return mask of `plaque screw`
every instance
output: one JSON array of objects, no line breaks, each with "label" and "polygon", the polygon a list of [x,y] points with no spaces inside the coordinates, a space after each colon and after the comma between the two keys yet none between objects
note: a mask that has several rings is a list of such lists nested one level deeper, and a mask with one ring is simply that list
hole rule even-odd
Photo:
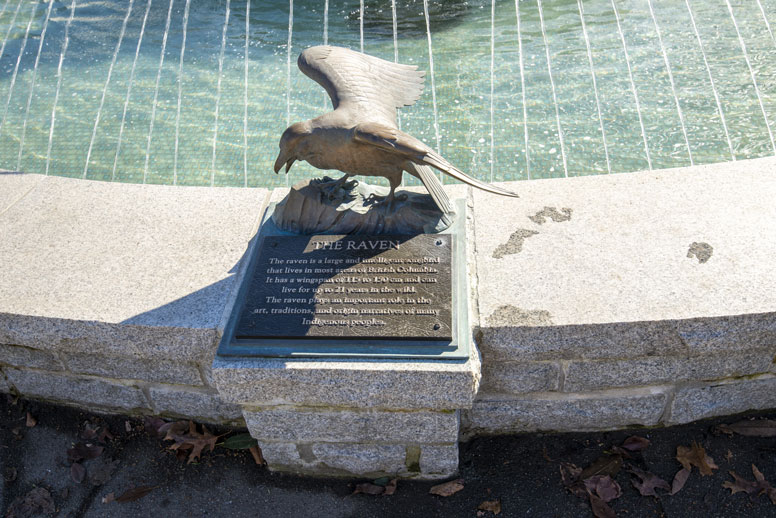
[{"label": "plaque screw", "polygon": [[436,246],[441,246],[443,243],[444,242],[440,239],[439,239],[435,242]]},{"label": "plaque screw", "polygon": [[438,323],[434,324],[433,329],[435,330],[439,330],[441,326],[439,325],[441,324]]}]

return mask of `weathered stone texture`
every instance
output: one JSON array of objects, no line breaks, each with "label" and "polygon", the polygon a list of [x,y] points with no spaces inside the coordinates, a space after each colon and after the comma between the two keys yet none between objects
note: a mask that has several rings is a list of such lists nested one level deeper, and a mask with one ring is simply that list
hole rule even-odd
[{"label": "weathered stone texture", "polygon": [[149,391],[154,410],[159,414],[187,417],[209,422],[216,422],[233,421],[241,422],[243,418],[241,407],[224,401],[217,392],[205,389],[173,387],[169,386],[150,386]]},{"label": "weathered stone texture", "polygon": [[422,445],[419,463],[422,478],[443,478],[454,475],[458,470],[458,460],[459,450],[457,442],[445,445]]},{"label": "weathered stone texture", "polygon": [[463,436],[481,434],[497,434],[536,431],[576,431],[612,429],[638,425],[650,426],[658,423],[664,410],[667,398],[664,388],[615,390],[583,395],[575,395],[552,393],[536,394],[520,398],[486,399],[476,401],[472,409],[463,412]]},{"label": "weathered stone texture", "polygon": [[626,386],[653,385],[675,382],[697,380],[709,380],[767,372],[771,363],[772,353],[766,350],[752,351],[747,350],[725,355],[720,354],[691,357],[659,357],[624,360],[609,360],[570,362],[565,376],[564,392],[579,392]]},{"label": "weathered stone texture", "polygon": [[677,390],[670,412],[670,416],[667,424],[680,424],[715,416],[734,414],[750,410],[767,409],[776,408],[776,376],[764,375],[756,378],[733,380],[716,384],[683,387]]},{"label": "weathered stone texture", "polygon": [[354,409],[332,410],[288,408],[272,408],[260,410],[244,412],[248,427],[253,436],[273,441],[308,442],[414,442],[433,443],[456,442],[458,437],[458,416],[456,412],[402,411],[386,412]]},{"label": "weathered stone texture", "polygon": [[407,472],[406,462],[406,449],[404,445],[390,444],[353,444],[331,443],[317,443],[312,445],[312,452],[317,461],[336,471],[367,476],[372,475],[376,476],[386,474],[403,474]]},{"label": "weathered stone texture", "polygon": [[67,368],[74,373],[108,377],[122,379],[134,379],[155,382],[191,385],[195,386],[203,384],[197,365],[180,360],[140,360],[122,357],[87,354],[71,354],[64,357]]},{"label": "weathered stone texture", "polygon": [[0,364],[7,364],[19,367],[34,368],[55,371],[63,369],[63,365],[56,355],[48,352],[21,346],[5,345],[0,345]]},{"label": "weathered stone texture", "polygon": [[278,405],[402,409],[426,409],[445,410],[471,407],[479,382],[479,362],[475,360],[464,362],[418,361],[332,361],[268,359],[228,360],[217,358],[213,364],[213,377],[219,391],[226,400],[250,406],[274,406]]},{"label": "weathered stone texture", "polygon": [[481,393],[498,393],[521,394],[532,392],[554,391],[558,390],[561,370],[560,364],[556,362],[497,362],[489,363],[485,361],[482,367]]},{"label": "weathered stone texture", "polygon": [[27,397],[74,404],[92,409],[98,407],[123,411],[143,411],[147,413],[150,406],[140,389],[132,384],[115,382],[94,378],[83,377],[43,371],[22,370],[13,368],[3,369],[9,380],[16,388],[21,395]]}]

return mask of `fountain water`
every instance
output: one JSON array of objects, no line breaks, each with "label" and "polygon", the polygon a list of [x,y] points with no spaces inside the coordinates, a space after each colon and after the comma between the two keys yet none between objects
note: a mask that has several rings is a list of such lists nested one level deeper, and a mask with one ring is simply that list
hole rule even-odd
[{"label": "fountain water", "polygon": [[122,25],[119,36],[112,58],[103,90],[99,106],[97,112],[84,166],[83,174],[83,178],[86,178],[88,170],[91,154],[93,147],[107,91],[122,42],[125,34],[128,21],[134,4],[134,0],[129,0],[128,7]]},{"label": "fountain water", "polygon": [[649,8],[650,15],[653,21],[663,59],[669,79],[674,100],[686,146],[690,162],[690,165],[694,165],[693,157],[688,138],[683,112],[679,101],[671,68],[664,43],[663,42],[657,19],[654,12],[651,0],[647,0],[647,4]]},{"label": "fountain water", "polygon": [[[182,40],[179,61],[177,84],[178,89],[177,94],[177,109],[175,127],[174,156],[173,169],[173,185],[177,185],[177,171],[178,155],[180,136],[180,121],[182,93],[182,77],[184,56],[186,45],[188,20],[190,12],[190,4],[191,0],[186,0],[184,11],[182,33]],[[146,176],[144,175],[143,183],[146,183]]]},{"label": "fountain water", "polygon": [[[324,5],[324,17],[323,40],[323,44],[328,46],[328,36],[329,14],[329,0],[325,0]],[[326,109],[329,105],[329,99],[328,95],[324,90],[323,95],[323,108]]]},{"label": "fountain water", "polygon": [[[47,9],[45,19],[40,37],[39,44],[33,68],[33,73],[24,115],[18,155],[17,159],[16,170],[21,170],[21,163],[23,152],[28,119],[37,75],[38,68],[48,26],[54,2],[50,2]],[[3,11],[6,9],[4,5]]]},{"label": "fountain water", "polygon": [[526,175],[527,179],[531,179],[530,171],[529,144],[527,110],[524,65],[523,58],[523,54],[519,5],[519,0],[515,0],[516,22],[518,49],[518,55],[520,78],[522,103],[524,136],[524,150],[526,165]]},{"label": "fountain water", "polygon": [[[293,27],[293,15],[294,9],[293,4],[293,0],[289,0],[288,36],[287,49],[287,77],[286,100],[286,126],[290,126],[291,114],[291,63]],[[289,184],[289,177],[286,173],[285,178],[285,183],[287,187]]]},{"label": "fountain water", "polygon": [[[432,103],[434,119],[434,126],[436,146],[436,151],[441,154],[441,142],[439,129],[436,90],[434,66],[431,35],[430,24],[430,20],[428,10],[428,0],[424,0],[423,3],[424,11],[423,11],[425,20],[428,49],[429,63],[429,70],[431,78],[431,83]],[[440,171],[439,175],[440,181],[444,182],[444,176]]]},{"label": "fountain water", "polygon": [[766,14],[762,4],[760,0],[756,0],[756,2],[760,11],[768,33],[772,41],[776,44],[776,39],[772,31]]},{"label": "fountain water", "polygon": [[543,38],[549,77],[556,117],[557,128],[565,177],[568,177],[568,169],[567,162],[564,139],[560,118],[559,105],[556,92],[555,85],[552,74],[549,46],[546,34],[541,0],[537,0],[538,11],[539,15],[542,36]]},{"label": "fountain water", "polygon": [[582,0],[577,0],[580,19],[583,36],[585,42],[588,60],[595,98],[597,112],[604,150],[607,168],[607,172],[612,173],[611,168],[605,130],[603,122],[596,78],[593,61],[591,48],[588,34],[586,28],[584,17],[584,10]]},{"label": "fountain water", "polygon": [[624,35],[621,25],[620,16],[615,4],[614,0],[610,0],[615,17],[617,27],[623,50],[627,68],[631,89],[633,95],[642,136],[646,158],[649,170],[652,170],[652,163],[640,106],[638,95],[633,76],[630,60]]},{"label": "fountain water", "polygon": [[46,157],[45,175],[49,175],[49,169],[51,158],[51,153],[55,124],[55,120],[57,104],[59,98],[62,79],[62,67],[67,49],[69,45],[70,38],[69,33],[74,17],[76,9],[76,0],[72,0],[70,8],[70,14],[66,22],[64,40],[58,63],[57,74],[57,81],[49,128],[49,134]]},{"label": "fountain water", "polygon": [[115,180],[116,172],[122,141],[128,107],[131,96],[132,87],[134,80],[136,67],[140,50],[144,35],[146,25],[152,2],[152,0],[148,0],[142,22],[140,34],[137,43],[129,79],[122,114],[114,161],[112,171],[112,180]]},{"label": "fountain water", "polygon": [[211,178],[210,186],[214,186],[215,174],[216,150],[217,148],[218,132],[219,112],[221,96],[221,89],[223,70],[223,65],[226,42],[226,37],[230,13],[230,0],[226,0],[225,16],[222,31],[221,47],[219,55],[218,65],[217,88],[215,108],[214,119],[213,142],[212,147]]},{"label": "fountain water", "polygon": [[692,27],[698,43],[714,97],[718,113],[720,117],[726,139],[732,160],[735,162],[736,158],[723,111],[717,89],[709,66],[701,37],[696,24],[695,19],[689,0],[685,0],[686,5],[690,18]]},{"label": "fountain water", "polygon": [[174,0],[170,0],[169,3],[162,43],[154,90],[153,100],[151,104],[151,112],[149,130],[146,141],[145,156],[143,174],[143,183],[145,183],[147,178],[149,165],[150,149],[154,127],[156,111],[158,99],[159,88],[167,43]]},{"label": "fountain water", "polygon": [[360,51],[364,53],[364,17],[365,11],[364,0],[360,0],[359,20],[360,40]]},{"label": "fountain water", "polygon": [[[11,30],[12,32],[17,17],[20,11],[23,2],[18,2],[16,9],[12,18],[9,24],[9,26],[0,48],[0,59],[4,54],[5,48],[10,36]],[[5,5],[4,7],[3,11],[5,11]],[[6,5],[7,6],[8,1]]]},{"label": "fountain water", "polygon": [[495,0],[491,0],[491,19],[490,58],[490,157],[489,161],[490,169],[490,181],[493,182],[495,157],[494,126],[494,88],[495,80],[494,76],[495,64]]},{"label": "fountain water", "polygon": [[248,169],[248,144],[247,140],[248,128],[248,74],[250,30],[250,0],[247,0],[245,19],[245,39],[244,62],[244,100],[243,104],[244,108],[243,125],[243,158],[244,180],[244,187],[247,187]]},{"label": "fountain water", "polygon": [[736,32],[743,55],[748,68],[756,95],[765,123],[767,131],[774,154],[776,155],[776,145],[767,115],[767,114],[757,82],[754,71],[751,64],[746,46],[741,34],[729,0],[725,0],[730,16]]},{"label": "fountain water", "polygon": [[38,3],[34,3],[31,11],[30,18],[27,24],[24,36],[12,75],[7,99],[2,118],[0,121],[0,133],[1,135],[6,121],[12,95],[17,78],[19,68],[26,46],[33,21],[38,7]]}]

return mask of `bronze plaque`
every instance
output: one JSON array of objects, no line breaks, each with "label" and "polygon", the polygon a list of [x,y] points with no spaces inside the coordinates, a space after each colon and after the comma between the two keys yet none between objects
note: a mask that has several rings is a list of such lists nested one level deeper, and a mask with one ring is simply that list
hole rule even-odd
[{"label": "bronze plaque", "polygon": [[352,235],[268,236],[264,238],[235,330],[235,339],[261,339],[274,338],[317,339],[335,337],[350,339],[428,340],[437,342],[453,339],[451,306],[452,302],[451,254],[453,234],[423,234],[413,236],[391,235]]}]

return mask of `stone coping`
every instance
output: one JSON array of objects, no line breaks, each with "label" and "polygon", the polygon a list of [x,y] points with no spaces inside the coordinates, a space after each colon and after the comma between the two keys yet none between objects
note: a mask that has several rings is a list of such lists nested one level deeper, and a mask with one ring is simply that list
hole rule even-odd
[{"label": "stone coping", "polygon": [[[47,399],[42,382],[51,373],[86,387],[100,385],[100,405],[114,409],[111,393],[132,393],[130,409],[180,415],[163,400],[170,392],[228,407],[233,420],[235,405],[251,408],[279,405],[334,409],[361,408],[447,411],[472,407],[462,424],[483,433],[543,429],[549,411],[558,429],[614,428],[634,424],[658,424],[771,406],[771,400],[709,404],[711,394],[744,394],[746,383],[772,384],[776,351],[776,273],[770,266],[776,247],[776,157],[671,170],[510,183],[520,199],[502,198],[461,186],[449,186],[451,197],[467,197],[473,332],[481,355],[463,363],[396,362],[245,360],[239,366],[211,363],[240,262],[270,199],[282,198],[283,190],[159,186],[110,183],[0,172],[0,355],[0,389],[9,391],[28,387],[32,396]],[[582,411],[588,420],[563,420]],[[451,394],[452,387],[466,387],[468,394]],[[617,400],[626,411],[619,413],[608,402]],[[645,401],[650,403],[631,416],[628,412]],[[719,361],[721,351],[737,360]],[[88,404],[84,395],[75,404]]]}]

